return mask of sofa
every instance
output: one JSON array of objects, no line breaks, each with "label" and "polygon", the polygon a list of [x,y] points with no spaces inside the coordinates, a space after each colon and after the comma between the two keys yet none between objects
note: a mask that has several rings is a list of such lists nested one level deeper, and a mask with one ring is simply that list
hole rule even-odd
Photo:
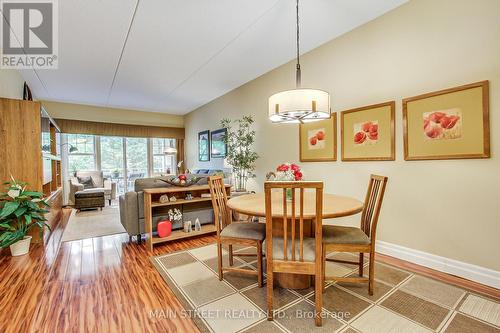
[{"label": "sofa", "polygon": [[[137,242],[141,242],[141,236],[145,231],[144,206],[144,189],[158,188],[163,187],[171,187],[173,186],[161,180],[161,178],[166,179],[171,177],[157,177],[136,179],[134,183],[134,191],[127,192],[119,197],[120,219],[121,223],[131,238],[137,235]],[[213,212],[211,207],[207,209],[206,205],[197,207],[190,203],[190,210],[197,210],[194,215],[198,216],[201,214],[207,218],[204,220],[200,219],[202,224],[213,223]],[[194,174],[187,174],[188,179],[193,177],[202,178],[196,185],[207,185],[208,177],[214,173]],[[153,227],[155,230],[157,222],[168,217],[165,212],[153,213]],[[193,212],[184,212],[183,218],[187,220],[191,219]],[[182,221],[173,224],[173,230],[182,228]],[[229,175],[225,175],[226,182],[230,181]]]},{"label": "sofa", "polygon": [[91,191],[102,190],[104,193],[104,197],[109,203],[111,206],[111,200],[116,199],[116,183],[106,179],[103,176],[103,172],[99,171],[78,171],[70,179],[69,198],[70,204],[75,205],[75,193],[81,191]]}]

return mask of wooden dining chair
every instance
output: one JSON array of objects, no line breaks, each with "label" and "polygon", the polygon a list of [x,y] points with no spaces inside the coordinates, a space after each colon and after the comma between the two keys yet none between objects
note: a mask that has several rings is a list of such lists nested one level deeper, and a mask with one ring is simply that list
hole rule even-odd
[{"label": "wooden dining chair", "polygon": [[[315,275],[315,322],[317,326],[322,326],[322,319],[321,315],[322,309],[322,222],[323,183],[318,181],[300,181],[294,182],[267,181],[264,186],[265,192],[266,227],[266,239],[265,243],[267,266],[267,292],[268,320],[273,320],[273,273],[283,273]],[[314,189],[316,202],[315,208],[314,231],[314,237],[304,237],[304,192],[308,189]],[[282,202],[277,204],[282,206],[282,217],[273,219],[273,207],[272,192],[273,188],[282,190]],[[291,202],[287,202],[286,193],[288,188],[292,190]],[[274,227],[275,233],[273,237],[273,227],[275,223],[283,224],[282,229],[280,224]],[[297,204],[297,188],[299,193],[299,198]]]},{"label": "wooden dining chair", "polygon": [[[223,280],[224,271],[233,271],[245,274],[257,275],[259,288],[263,286],[262,245],[266,235],[266,229],[265,224],[261,223],[247,222],[232,222],[232,214],[227,204],[227,195],[222,176],[211,176],[208,180],[211,195],[217,233],[218,269],[219,280]],[[229,266],[234,266],[233,256],[257,256],[257,271],[246,269],[231,267],[223,267],[222,258],[222,244],[228,245]],[[233,245],[243,245],[256,247],[256,253],[233,253]]]},{"label": "wooden dining chair", "polygon": [[[378,220],[388,178],[383,176],[371,175],[366,196],[361,218],[361,223],[360,228],[355,227],[337,226],[327,225],[323,226],[323,251],[322,256],[324,260],[322,270],[323,279],[322,286],[324,291],[326,280],[330,280],[342,282],[368,282],[368,289],[369,295],[373,295],[374,281],[374,260],[376,233]],[[325,276],[326,265],[326,261],[330,261],[343,263],[357,265],[359,277],[345,277]],[[329,252],[350,252],[359,253],[359,261],[340,260],[326,257]],[[369,274],[368,278],[363,277],[364,253],[369,253]]]}]

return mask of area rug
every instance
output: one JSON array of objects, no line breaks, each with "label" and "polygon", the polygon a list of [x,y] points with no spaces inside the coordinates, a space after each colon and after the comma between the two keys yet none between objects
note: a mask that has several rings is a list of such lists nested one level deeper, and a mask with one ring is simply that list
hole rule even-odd
[{"label": "area rug", "polygon": [[105,206],[102,211],[98,210],[89,210],[76,213],[76,211],[72,212],[62,238],[63,242],[116,234],[126,232],[120,222],[119,211],[119,205]]},{"label": "area rug", "polygon": [[[191,316],[201,332],[256,332],[260,333],[275,332],[398,332],[500,332],[500,304],[498,300],[479,295],[472,292],[378,262],[375,266],[376,281],[373,296],[368,296],[367,284],[329,283],[323,298],[323,327],[314,327],[314,292],[312,288],[304,290],[274,289],[274,306],[277,311],[274,321],[266,320],[266,287],[258,288],[256,277],[230,272],[225,274],[223,281],[218,281],[216,244],[203,247],[152,257],[151,261],[168,285],[185,307],[181,314],[167,309],[149,309],[149,315],[158,319],[177,316]],[[357,267],[329,262],[327,266],[327,274],[346,276],[357,274]],[[235,267],[256,270],[256,263],[253,257],[235,257]],[[355,260],[355,255],[338,253],[330,255],[339,259]],[[224,264],[228,264],[227,250],[223,255]],[[251,250],[239,248],[234,252]]]}]

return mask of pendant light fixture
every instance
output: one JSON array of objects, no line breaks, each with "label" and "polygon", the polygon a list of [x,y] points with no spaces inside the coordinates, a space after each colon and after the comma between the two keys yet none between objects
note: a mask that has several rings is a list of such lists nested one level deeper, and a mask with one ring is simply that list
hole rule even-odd
[{"label": "pendant light fixture", "polygon": [[296,27],[297,37],[296,41],[297,49],[296,80],[296,89],[288,90],[276,93],[269,98],[269,119],[274,123],[305,123],[330,118],[331,113],[330,106],[330,96],[328,92],[321,90],[301,87],[301,75],[299,45],[299,0],[296,0]]}]

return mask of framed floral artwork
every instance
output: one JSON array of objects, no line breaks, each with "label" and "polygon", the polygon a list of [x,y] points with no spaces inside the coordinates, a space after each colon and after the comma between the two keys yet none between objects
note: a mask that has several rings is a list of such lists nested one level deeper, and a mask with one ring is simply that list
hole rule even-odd
[{"label": "framed floral artwork", "polygon": [[404,160],[466,159],[471,158],[490,158],[489,123],[489,81],[483,81],[475,83],[403,99],[404,149]]},{"label": "framed floral artwork", "polygon": [[211,131],[207,130],[198,133],[198,149],[199,161],[204,162],[211,160],[210,159],[210,132]]},{"label": "framed floral artwork", "polygon": [[225,158],[226,156],[227,146],[224,140],[224,136],[225,137],[227,133],[227,128],[217,130],[211,132],[211,157],[214,158]]},{"label": "framed floral artwork", "polygon": [[305,162],[336,161],[337,157],[337,118],[335,113],[333,113],[330,119],[327,119],[313,122],[300,124],[299,129],[299,139],[300,161]]},{"label": "framed floral artwork", "polygon": [[394,133],[395,109],[395,101],[382,103],[348,110],[341,112],[341,157],[342,161],[391,161],[395,160],[395,137]]}]

